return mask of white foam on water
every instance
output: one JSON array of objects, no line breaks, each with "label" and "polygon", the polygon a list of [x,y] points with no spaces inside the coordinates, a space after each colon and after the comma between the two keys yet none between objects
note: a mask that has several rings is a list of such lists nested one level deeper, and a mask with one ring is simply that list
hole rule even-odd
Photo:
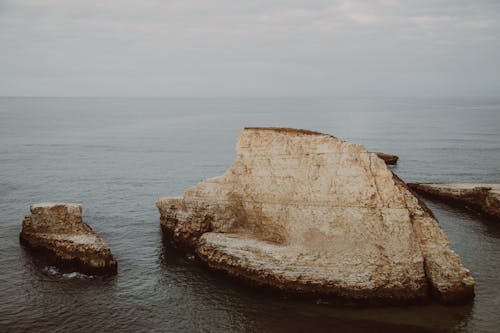
[{"label": "white foam on water", "polygon": [[69,272],[71,273],[66,273],[62,274],[62,277],[68,279],[87,279],[95,277],[92,275],[88,275],[78,272]]},{"label": "white foam on water", "polygon": [[95,277],[92,275],[88,275],[78,272],[74,272],[64,273],[60,271],[57,267],[51,266],[47,266],[42,269],[42,272],[46,274],[51,276],[60,277],[66,279],[90,279]]}]

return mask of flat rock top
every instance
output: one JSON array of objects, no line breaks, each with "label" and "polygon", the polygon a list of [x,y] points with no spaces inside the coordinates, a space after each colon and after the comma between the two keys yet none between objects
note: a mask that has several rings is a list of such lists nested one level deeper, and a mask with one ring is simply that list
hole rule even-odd
[{"label": "flat rock top", "polygon": [[47,219],[50,216],[57,219],[65,219],[68,217],[62,217],[65,215],[71,216],[74,218],[81,217],[83,209],[82,204],[74,203],[38,203],[30,206],[30,212],[34,215],[44,215]]},{"label": "flat rock top", "polygon": [[50,209],[58,206],[62,206],[70,208],[83,208],[82,204],[78,203],[69,203],[51,202],[48,202],[44,203],[40,203],[34,204],[30,206],[30,210],[41,208],[46,209]]},{"label": "flat rock top", "polygon": [[286,133],[295,134],[314,135],[327,136],[331,137],[333,136],[323,133],[309,130],[292,128],[282,127],[245,127],[244,130],[247,131],[268,131]]}]

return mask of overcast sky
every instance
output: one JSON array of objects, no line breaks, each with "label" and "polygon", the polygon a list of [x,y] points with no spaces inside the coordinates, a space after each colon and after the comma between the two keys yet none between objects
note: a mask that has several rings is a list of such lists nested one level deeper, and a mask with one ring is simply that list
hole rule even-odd
[{"label": "overcast sky", "polygon": [[0,0],[0,95],[51,96],[396,96],[500,96],[500,0],[399,0],[357,0],[335,1],[311,0],[198,0],[113,0],[109,1],[29,0]]}]

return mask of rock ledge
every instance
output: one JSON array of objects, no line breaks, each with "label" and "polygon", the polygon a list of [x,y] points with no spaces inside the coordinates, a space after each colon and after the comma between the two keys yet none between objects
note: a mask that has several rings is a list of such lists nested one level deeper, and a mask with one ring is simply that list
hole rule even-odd
[{"label": "rock ledge", "polygon": [[380,158],[388,165],[396,165],[399,158],[397,155],[388,154],[381,152],[375,152],[379,158]]},{"label": "rock ledge", "polygon": [[417,192],[425,196],[431,197],[453,204],[458,204],[476,211],[500,223],[500,184],[457,183],[410,183],[409,186]]}]

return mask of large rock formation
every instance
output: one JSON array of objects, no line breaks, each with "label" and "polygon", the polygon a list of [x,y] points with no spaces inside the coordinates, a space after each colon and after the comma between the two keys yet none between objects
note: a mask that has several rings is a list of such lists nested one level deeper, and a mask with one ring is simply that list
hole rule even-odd
[{"label": "large rock formation", "polygon": [[412,183],[414,184],[407,184],[417,192],[423,195],[439,199],[454,204],[458,204],[464,207],[470,208],[496,221],[500,221],[500,184],[488,184],[466,183]]},{"label": "large rock formation", "polygon": [[30,208],[31,214],[25,217],[20,235],[21,243],[39,254],[43,254],[45,258],[65,269],[78,271],[89,274],[115,274],[117,270],[117,264],[112,255],[110,250],[100,236],[95,233],[82,219],[82,205],[78,204],[50,203],[34,204]]},{"label": "large rock formation", "polygon": [[186,191],[183,197],[160,199],[157,203],[161,216],[161,227],[177,246],[195,251],[199,258],[211,267],[247,281],[297,293],[309,293],[342,297],[350,299],[401,302],[427,299],[432,295],[446,302],[462,301],[473,298],[474,282],[468,270],[463,267],[459,258],[449,247],[448,241],[429,209],[412,194],[405,184],[389,171],[383,160],[359,145],[347,143],[325,134],[310,131],[280,128],[246,128],[238,139],[236,160],[223,176],[209,179]]}]

